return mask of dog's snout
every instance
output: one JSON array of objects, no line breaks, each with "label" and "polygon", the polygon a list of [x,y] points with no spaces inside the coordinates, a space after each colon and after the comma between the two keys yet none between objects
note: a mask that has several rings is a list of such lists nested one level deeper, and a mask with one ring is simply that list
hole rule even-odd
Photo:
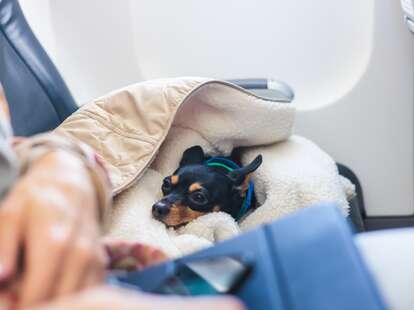
[{"label": "dog's snout", "polygon": [[153,205],[152,210],[153,216],[158,219],[160,219],[164,217],[169,213],[170,209],[168,205],[164,202],[157,202],[157,203]]}]

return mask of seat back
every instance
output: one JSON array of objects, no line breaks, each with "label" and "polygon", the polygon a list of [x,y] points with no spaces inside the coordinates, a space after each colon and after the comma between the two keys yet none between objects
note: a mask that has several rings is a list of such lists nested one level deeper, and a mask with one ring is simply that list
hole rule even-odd
[{"label": "seat back", "polygon": [[10,108],[13,129],[16,135],[27,136],[53,129],[57,126],[67,117],[76,110],[77,106],[62,78],[54,65],[31,30],[24,16],[17,0],[0,0],[0,81],[3,85]]}]

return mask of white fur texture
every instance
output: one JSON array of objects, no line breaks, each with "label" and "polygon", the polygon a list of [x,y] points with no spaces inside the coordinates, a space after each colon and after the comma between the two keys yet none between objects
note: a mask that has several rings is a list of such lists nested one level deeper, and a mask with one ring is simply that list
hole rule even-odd
[{"label": "white fur texture", "polygon": [[353,190],[349,187],[350,181],[346,188],[339,175],[335,163],[329,156],[313,143],[306,139],[298,136],[293,136],[287,141],[269,146],[251,148],[245,152],[242,159],[243,163],[248,163],[259,153],[263,155],[263,164],[253,176],[256,197],[260,207],[243,220],[240,225],[242,230],[247,230],[255,227],[259,224],[269,222],[300,209],[323,201],[336,203],[341,207],[345,215],[347,215],[349,206],[345,192]]},{"label": "white fur texture", "polygon": [[185,226],[177,230],[178,234],[191,234],[196,236],[200,238],[204,238],[212,243],[222,241],[235,236],[240,233],[240,229],[238,225],[234,219],[229,214],[222,212],[214,212],[200,217],[194,220]]}]

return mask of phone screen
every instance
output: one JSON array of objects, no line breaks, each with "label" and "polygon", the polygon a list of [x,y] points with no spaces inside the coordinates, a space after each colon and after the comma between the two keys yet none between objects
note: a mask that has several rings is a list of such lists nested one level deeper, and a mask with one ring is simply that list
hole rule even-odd
[{"label": "phone screen", "polygon": [[247,277],[251,269],[250,265],[236,258],[224,256],[210,258],[200,259],[178,264],[174,275],[166,278],[152,293],[165,294],[169,294],[189,296],[226,294],[235,291]]}]

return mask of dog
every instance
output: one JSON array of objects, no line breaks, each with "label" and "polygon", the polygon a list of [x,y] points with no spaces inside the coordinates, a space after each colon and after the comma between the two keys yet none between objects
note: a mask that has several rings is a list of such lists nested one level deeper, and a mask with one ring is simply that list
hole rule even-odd
[{"label": "dog", "polygon": [[216,162],[215,158],[207,157],[200,146],[193,146],[184,152],[178,168],[171,176],[167,176],[163,181],[161,189],[164,197],[152,206],[152,214],[154,218],[162,222],[169,227],[178,228],[201,216],[211,212],[217,212],[222,211],[227,213],[237,220],[248,196],[250,208],[255,208],[255,199],[250,178],[252,173],[257,170],[262,163],[262,156],[258,155],[251,163],[244,167],[235,162],[240,160],[234,158],[239,157],[238,151],[234,152],[230,157],[220,158],[220,162]]}]

